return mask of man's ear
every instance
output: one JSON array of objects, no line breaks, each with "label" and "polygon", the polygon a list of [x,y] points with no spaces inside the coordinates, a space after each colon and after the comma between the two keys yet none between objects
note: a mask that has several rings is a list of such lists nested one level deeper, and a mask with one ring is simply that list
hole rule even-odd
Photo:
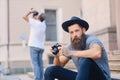
[{"label": "man's ear", "polygon": [[86,29],[84,28],[82,28],[84,34],[86,31]]}]

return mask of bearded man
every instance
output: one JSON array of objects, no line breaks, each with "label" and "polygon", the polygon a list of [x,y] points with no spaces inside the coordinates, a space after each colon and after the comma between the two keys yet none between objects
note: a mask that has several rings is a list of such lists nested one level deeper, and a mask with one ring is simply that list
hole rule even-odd
[{"label": "bearded man", "polygon": [[[61,46],[57,49],[59,49],[59,54],[58,52],[55,56],[54,54],[54,66],[51,66],[47,68],[44,75],[45,79],[46,80],[55,80],[57,78],[59,80],[111,80],[110,76],[110,72],[108,62],[107,54],[103,44],[102,43],[98,38],[92,35],[85,34],[87,33],[85,32],[89,29],[89,25],[86,21],[74,16],[69,20],[64,22],[62,25],[63,30],[69,33],[71,39],[71,43],[66,46],[68,47]],[[65,64],[71,59],[72,59],[76,67],[77,71],[77,72],[64,68]]]}]

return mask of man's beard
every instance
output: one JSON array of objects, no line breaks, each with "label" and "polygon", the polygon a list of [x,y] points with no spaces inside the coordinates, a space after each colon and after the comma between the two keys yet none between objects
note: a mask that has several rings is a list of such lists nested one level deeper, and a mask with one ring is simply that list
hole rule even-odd
[{"label": "man's beard", "polygon": [[82,36],[78,38],[79,37],[76,37],[72,40],[71,38],[71,45],[74,50],[84,50],[86,46],[86,35],[84,34],[82,34]]}]

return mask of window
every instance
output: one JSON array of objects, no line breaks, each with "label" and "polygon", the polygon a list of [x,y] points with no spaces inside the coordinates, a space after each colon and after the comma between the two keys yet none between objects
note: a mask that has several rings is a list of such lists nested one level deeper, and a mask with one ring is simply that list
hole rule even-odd
[{"label": "window", "polygon": [[47,9],[45,10],[46,16],[46,26],[47,24],[46,33],[46,41],[57,41],[57,35],[56,22],[56,10],[51,10]]}]

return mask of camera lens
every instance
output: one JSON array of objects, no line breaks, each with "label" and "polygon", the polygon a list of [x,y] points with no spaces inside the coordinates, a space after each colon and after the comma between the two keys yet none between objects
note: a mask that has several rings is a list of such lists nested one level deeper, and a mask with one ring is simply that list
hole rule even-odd
[{"label": "camera lens", "polygon": [[61,46],[61,44],[60,46],[57,42],[56,44],[52,46],[53,52],[51,52],[55,55],[59,52],[58,47]]},{"label": "camera lens", "polygon": [[54,48],[52,53],[56,55],[59,51],[57,48]]}]

